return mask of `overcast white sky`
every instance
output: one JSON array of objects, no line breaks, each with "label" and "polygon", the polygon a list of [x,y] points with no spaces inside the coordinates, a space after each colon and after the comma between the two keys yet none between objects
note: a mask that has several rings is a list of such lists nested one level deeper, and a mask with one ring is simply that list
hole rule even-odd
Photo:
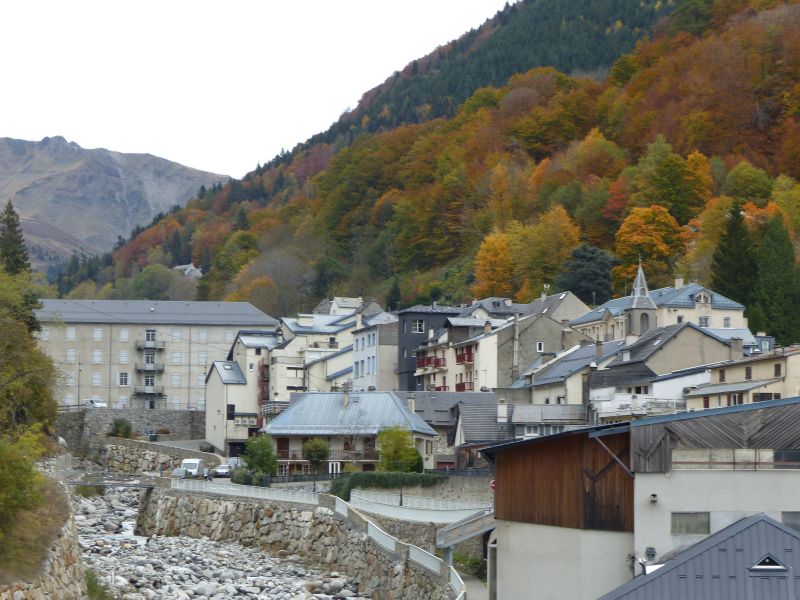
[{"label": "overcast white sky", "polygon": [[123,152],[146,152],[201,169],[239,177],[281,151],[328,127],[344,110],[355,106],[361,94],[410,62],[484,22],[505,4],[506,0],[190,0],[20,0],[0,4],[0,62],[4,86],[0,99],[0,136],[31,140],[60,135],[86,148],[102,147]]}]

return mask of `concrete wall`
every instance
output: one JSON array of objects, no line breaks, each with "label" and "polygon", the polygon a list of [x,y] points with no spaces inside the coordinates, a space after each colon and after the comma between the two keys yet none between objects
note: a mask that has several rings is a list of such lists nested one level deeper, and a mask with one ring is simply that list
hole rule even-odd
[{"label": "concrete wall", "polygon": [[448,599],[453,597],[449,590],[448,573],[433,573],[408,559],[408,547],[400,545],[395,552],[389,552],[376,543],[367,534],[367,522],[352,510],[345,519],[333,510],[335,498],[323,495],[319,507],[261,500],[204,495],[198,496],[171,490],[155,489],[143,495],[136,532],[142,535],[184,535],[197,538],[204,536],[212,540],[228,540],[269,549],[282,549],[308,557],[311,562],[325,565],[326,569],[342,571],[358,582],[358,594],[378,600]]},{"label": "concrete wall", "polygon": [[[369,513],[369,518],[375,522],[386,532],[404,542],[422,548],[432,554],[436,553],[436,531],[444,526],[432,523],[414,523]],[[454,553],[464,555],[470,558],[483,558],[484,554],[483,547],[483,534],[477,537],[454,546]]]},{"label": "concrete wall", "polygon": [[[710,533],[712,534],[744,517],[762,512],[781,522],[783,511],[800,511],[798,492],[800,488],[800,472],[793,470],[734,471],[722,470],[674,470],[666,474],[637,473],[634,482],[634,522],[635,538],[634,547],[637,556],[642,557],[646,547],[656,548],[657,560],[669,551],[704,539],[707,535],[686,535],[672,536],[671,531],[671,512],[710,512]],[[657,494],[657,502],[651,502],[651,494]]]},{"label": "concrete wall", "polygon": [[647,366],[651,368],[656,374],[664,374],[676,370],[730,359],[741,358],[741,354],[737,357],[731,355],[731,351],[728,345],[697,330],[687,327],[666,343],[662,349],[655,352],[647,362]]},{"label": "concrete wall", "polygon": [[631,579],[632,575],[627,558],[633,547],[633,534],[628,533],[582,530],[497,520],[496,534],[497,538],[497,600],[515,600],[521,598],[540,600],[592,600]]},{"label": "concrete wall", "polygon": [[[404,494],[411,496],[429,497],[442,499],[494,503],[494,494],[490,487],[493,476],[449,476],[440,483],[430,487],[411,486],[403,487]],[[377,491],[398,494],[399,488],[390,489],[382,488],[373,488],[369,491]]]},{"label": "concrete wall", "polygon": [[50,547],[39,574],[33,581],[17,583],[0,587],[0,600],[8,600],[57,598],[65,600],[79,600],[87,597],[84,569],[73,516],[70,514],[59,534]]},{"label": "concrete wall", "polygon": [[80,451],[88,439],[94,435],[103,435],[111,431],[112,422],[119,417],[130,421],[134,432],[144,433],[145,431],[169,428],[170,434],[159,434],[159,440],[205,439],[205,413],[200,411],[145,409],[133,409],[93,408],[59,413],[55,425],[56,433],[65,439],[70,449],[75,452]]}]

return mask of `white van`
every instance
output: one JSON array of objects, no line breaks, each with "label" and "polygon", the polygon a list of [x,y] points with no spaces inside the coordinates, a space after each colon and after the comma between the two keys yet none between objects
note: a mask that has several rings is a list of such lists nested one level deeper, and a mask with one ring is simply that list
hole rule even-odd
[{"label": "white van", "polygon": [[181,464],[180,467],[186,470],[186,477],[201,478],[205,476],[206,472],[206,468],[204,459],[191,458],[193,459],[184,459]]}]

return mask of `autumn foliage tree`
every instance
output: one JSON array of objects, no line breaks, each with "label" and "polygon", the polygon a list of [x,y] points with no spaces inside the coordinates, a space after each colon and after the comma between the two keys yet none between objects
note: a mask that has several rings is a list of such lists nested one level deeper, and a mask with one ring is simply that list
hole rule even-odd
[{"label": "autumn foliage tree", "polygon": [[616,257],[622,263],[612,269],[612,275],[615,287],[618,292],[624,292],[635,277],[639,259],[643,262],[649,285],[656,287],[669,285],[673,266],[684,251],[684,244],[681,227],[667,209],[658,205],[651,206],[634,208],[622,224],[616,236],[615,249]]},{"label": "autumn foliage tree", "polygon": [[513,266],[511,260],[510,240],[508,234],[499,231],[495,231],[487,236],[481,244],[476,256],[474,269],[475,277],[475,283],[470,290],[477,297],[497,296],[502,297],[508,297],[513,293],[512,284]]}]

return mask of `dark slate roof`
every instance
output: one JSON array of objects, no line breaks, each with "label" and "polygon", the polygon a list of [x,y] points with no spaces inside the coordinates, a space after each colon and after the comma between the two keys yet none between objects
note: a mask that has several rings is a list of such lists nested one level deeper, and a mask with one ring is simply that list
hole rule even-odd
[{"label": "dark slate roof", "polygon": [[353,367],[354,366],[350,365],[340,370],[326,376],[326,381],[333,381],[344,375],[353,371]]},{"label": "dark slate roof", "polygon": [[613,368],[608,368],[590,372],[589,377],[589,387],[592,389],[614,386],[620,386],[649,381],[651,381],[657,374],[643,362],[637,362],[630,364],[624,363]]},{"label": "dark slate roof", "polygon": [[[694,307],[694,297],[701,291],[705,291],[710,295],[712,308],[721,309],[744,310],[744,306],[717,293],[702,287],[696,283],[691,283],[678,288],[670,287],[660,288],[649,292],[650,297],[657,307],[690,308]],[[633,296],[613,299],[597,307],[584,315],[573,320],[570,324],[574,326],[597,321],[601,318],[606,310],[616,316],[632,303]]]},{"label": "dark slate roof", "polygon": [[511,299],[503,297],[488,297],[488,298],[477,300],[462,310],[459,316],[468,317],[481,308],[493,316],[509,316],[520,313],[526,313],[529,304],[514,303]]},{"label": "dark slate roof", "polygon": [[398,315],[402,314],[423,313],[427,313],[448,314],[457,315],[463,311],[464,309],[460,307],[448,306],[435,304],[433,305],[417,305],[398,311]]},{"label": "dark slate roof", "polygon": [[267,327],[275,327],[278,322],[249,303],[245,302],[181,301],[119,300],[91,300],[41,299],[42,308],[35,311],[36,317],[41,321],[61,321],[65,323],[76,323],[167,324],[229,325]]},{"label": "dark slate roof", "polygon": [[469,444],[500,441],[513,438],[513,427],[511,420],[514,405],[508,404],[509,423],[497,423],[497,402],[491,405],[459,403],[458,407],[465,444]]},{"label": "dark slate roof", "polygon": [[415,413],[421,417],[425,422],[432,426],[444,427],[456,425],[457,416],[452,409],[456,405],[460,403],[474,405],[484,405],[496,407],[496,397],[494,392],[430,392],[416,391],[414,397]]},{"label": "dark slate roof", "polygon": [[269,435],[375,435],[384,428],[395,426],[401,426],[414,432],[433,436],[437,433],[417,415],[410,412],[403,401],[391,392],[351,392],[345,406],[344,393],[338,392],[309,392],[292,401],[288,408],[263,427],[261,431]]},{"label": "dark slate roof", "polygon": [[239,385],[246,384],[247,380],[238,363],[234,361],[214,361],[210,370],[206,378],[206,382],[214,370],[218,373],[223,384],[235,384]]},{"label": "dark slate roof", "polygon": [[[685,328],[693,328],[704,333],[706,335],[710,335],[701,328],[689,322],[672,325],[651,329],[646,332],[633,343],[621,349],[618,356],[609,363],[609,367],[634,362],[642,362],[648,360],[650,356],[661,348],[672,338]],[[630,352],[629,360],[623,361],[623,352]]]},{"label": "dark slate roof", "polygon": [[592,362],[606,359],[625,345],[623,340],[608,342],[604,342],[601,357],[597,356],[596,348],[594,343],[579,347],[575,350],[566,352],[539,370],[533,373],[533,386],[548,385],[563,381],[570,376],[579,371],[590,366]]},{"label": "dark slate roof", "polygon": [[[597,600],[673,600],[685,598],[701,598],[705,600],[796,600],[795,577],[800,571],[800,534],[762,513],[742,519],[675,555],[653,572],[636,578],[602,596]],[[770,557],[766,563],[773,566],[759,568],[766,557]]]},{"label": "dark slate roof", "polygon": [[708,395],[713,395],[747,391],[772,384],[779,381],[783,378],[773,378],[764,380],[751,380],[736,382],[702,385],[684,394],[685,397],[698,397]]}]

